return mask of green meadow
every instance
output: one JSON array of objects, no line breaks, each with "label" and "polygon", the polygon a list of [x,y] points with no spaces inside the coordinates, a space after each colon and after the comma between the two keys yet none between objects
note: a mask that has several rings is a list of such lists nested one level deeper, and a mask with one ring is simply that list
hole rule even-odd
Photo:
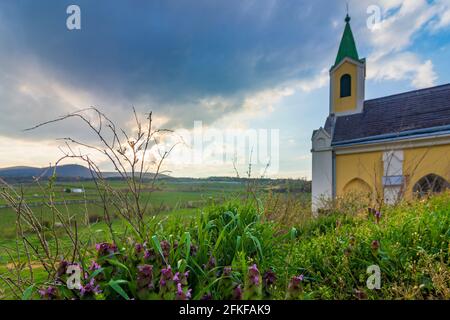
[{"label": "green meadow", "polygon": [[[450,299],[450,193],[446,193],[382,208],[376,217],[362,201],[352,197],[339,199],[317,218],[312,215],[310,209],[310,194],[306,192],[292,192],[282,183],[266,183],[252,189],[245,183],[232,183],[224,181],[171,182],[159,182],[157,188],[143,197],[143,202],[149,199],[153,207],[145,219],[145,232],[139,235],[126,220],[116,216],[110,229],[102,218],[102,203],[62,205],[73,221],[77,220],[78,234],[77,247],[62,228],[51,228],[43,232],[51,252],[51,262],[41,254],[31,253],[28,259],[24,247],[40,247],[37,233],[26,233],[27,246],[23,245],[25,240],[15,237],[15,215],[11,209],[1,209],[0,266],[0,299],[7,299],[296,299]],[[75,259],[89,275],[84,286],[90,289],[88,282],[93,280],[98,287],[93,291],[68,290],[65,285],[55,281],[55,274],[64,261]],[[82,199],[97,199],[93,183],[54,184],[55,202]],[[24,186],[24,192],[30,203],[36,202],[35,212],[43,222],[52,217],[44,206],[37,206],[39,189]],[[380,269],[380,288],[367,287],[371,274],[368,270],[374,266]],[[176,288],[175,273],[189,275],[182,279],[182,292]],[[85,194],[67,194],[64,189],[84,187]],[[44,271],[43,263],[55,267],[54,271]],[[123,182],[113,181],[114,188],[124,188]],[[145,274],[146,286],[141,286]],[[151,272],[143,274],[143,267]]]},{"label": "green meadow", "polygon": [[[245,183],[216,182],[201,181],[195,182],[158,182],[155,186],[155,191],[143,190],[141,198],[143,204],[149,203],[149,210],[151,215],[185,212],[191,212],[210,201],[222,201],[236,196],[245,189]],[[103,204],[93,181],[57,183],[52,187],[53,200],[59,210],[68,214],[78,221],[91,217],[91,221],[101,220],[103,216]],[[49,193],[46,184],[40,185],[32,183],[12,185],[37,215],[41,216],[43,221],[51,220],[51,210],[47,207]],[[15,238],[16,232],[15,224],[16,214],[13,209],[7,207],[6,201],[0,197],[0,240]],[[110,181],[109,183],[113,188],[122,190],[128,188],[124,181]],[[66,192],[67,189],[83,189],[83,193]]]}]

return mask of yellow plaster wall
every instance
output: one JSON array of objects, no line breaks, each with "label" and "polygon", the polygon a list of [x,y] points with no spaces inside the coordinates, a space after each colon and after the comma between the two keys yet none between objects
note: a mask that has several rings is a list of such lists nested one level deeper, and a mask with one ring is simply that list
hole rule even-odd
[{"label": "yellow plaster wall", "polygon": [[429,174],[434,174],[439,175],[449,181],[450,181],[450,144],[448,145],[432,146],[428,147],[414,148],[404,150],[404,155],[403,172],[406,177],[405,196],[407,199],[411,198],[413,186],[423,177]]},{"label": "yellow plaster wall", "polygon": [[[336,155],[336,196],[343,196],[347,190],[352,189],[361,185],[361,192],[366,192],[366,186],[369,186],[375,198],[381,187],[381,178],[383,174],[382,152],[369,152],[357,154]],[[360,181],[356,181],[353,179],[359,179],[365,182],[367,185],[366,185]]]},{"label": "yellow plaster wall", "polygon": [[[343,155],[336,155],[336,192],[337,196],[343,196],[348,190],[360,189],[361,192],[367,192],[367,184],[373,193],[373,199],[382,196],[382,182],[383,172],[382,151]],[[450,144],[445,145],[404,149],[403,173],[406,179],[405,190],[405,199],[411,199],[413,186],[423,177],[429,174],[435,174],[441,176],[450,182]],[[362,179],[366,184],[362,183]]]},{"label": "yellow plaster wall", "polygon": [[[357,66],[347,61],[342,64],[338,69],[333,72],[332,78],[334,91],[333,96],[333,112],[336,113],[349,111],[357,109]],[[345,74],[349,74],[351,77],[351,96],[342,98],[340,96],[340,78]]]}]

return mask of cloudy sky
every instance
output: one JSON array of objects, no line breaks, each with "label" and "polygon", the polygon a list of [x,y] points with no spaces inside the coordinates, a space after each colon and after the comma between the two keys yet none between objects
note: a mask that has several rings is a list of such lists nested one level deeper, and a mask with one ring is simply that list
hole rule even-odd
[{"label": "cloudy sky", "polygon": [[[153,110],[155,124],[163,128],[193,130],[195,121],[201,121],[204,129],[230,130],[278,130],[279,141],[277,167],[272,176],[285,177],[310,177],[310,140],[312,130],[322,126],[328,111],[328,71],[334,61],[344,26],[346,1],[307,0],[184,0],[144,1],[19,0],[0,2],[0,167],[20,165],[45,166],[56,161],[61,155],[57,138],[70,136],[91,141],[80,122],[69,121],[29,132],[22,130],[36,124],[90,106],[96,106],[109,115],[123,128],[132,130],[132,105],[140,114]],[[366,99],[450,82],[450,0],[378,0],[354,1],[350,2],[351,23],[360,56],[367,58]],[[217,163],[206,161],[202,163],[175,162],[166,164],[174,176],[234,175],[233,162]],[[67,8],[71,3],[81,7],[81,30],[68,30],[66,26]],[[381,21],[369,28],[366,20],[372,21],[373,4],[381,10]],[[110,169],[106,163],[100,163],[104,169]]]}]

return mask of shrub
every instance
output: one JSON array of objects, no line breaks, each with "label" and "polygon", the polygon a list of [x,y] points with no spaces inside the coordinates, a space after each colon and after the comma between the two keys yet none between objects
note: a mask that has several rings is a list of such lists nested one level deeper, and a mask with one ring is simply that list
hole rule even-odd
[{"label": "shrub", "polygon": [[[446,193],[426,200],[406,202],[379,210],[358,209],[358,215],[350,209],[340,209],[315,218],[297,220],[297,227],[281,227],[276,215],[271,218],[253,202],[232,201],[219,205],[213,203],[191,218],[183,219],[179,217],[153,218],[147,221],[148,233],[143,236],[125,231],[115,233],[111,239],[88,247],[81,260],[74,263],[82,269],[81,287],[69,290],[65,284],[68,279],[67,268],[72,265],[70,253],[55,267],[56,271],[49,281],[35,281],[24,293],[24,298],[57,299],[203,299],[421,299],[450,299],[450,194]],[[375,264],[381,269],[381,289],[369,290],[366,283],[368,277],[367,268]],[[74,248],[70,247],[66,251],[72,252]]]},{"label": "shrub", "polygon": [[261,274],[259,268],[268,266],[267,261],[277,241],[270,223],[263,224],[259,213],[253,205],[231,202],[220,206],[213,205],[207,208],[187,224],[182,225],[178,219],[172,218],[161,225],[159,221],[152,226],[153,232],[144,239],[139,237],[129,238],[120,243],[107,242],[99,243],[95,246],[95,250],[90,249],[86,259],[78,262],[82,276],[81,287],[70,290],[66,287],[68,262],[64,260],[60,262],[57,273],[52,281],[40,286],[34,295],[36,298],[49,299],[175,299],[184,300],[193,298],[198,299],[257,299],[270,295],[270,291],[276,280],[275,272]]}]

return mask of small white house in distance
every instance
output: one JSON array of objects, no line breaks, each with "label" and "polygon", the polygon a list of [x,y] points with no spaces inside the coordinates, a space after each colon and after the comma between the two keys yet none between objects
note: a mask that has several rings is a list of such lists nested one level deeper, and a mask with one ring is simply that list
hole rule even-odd
[{"label": "small white house in distance", "polygon": [[66,188],[65,187],[64,192],[69,193],[83,193],[85,192],[84,189],[80,188]]}]

